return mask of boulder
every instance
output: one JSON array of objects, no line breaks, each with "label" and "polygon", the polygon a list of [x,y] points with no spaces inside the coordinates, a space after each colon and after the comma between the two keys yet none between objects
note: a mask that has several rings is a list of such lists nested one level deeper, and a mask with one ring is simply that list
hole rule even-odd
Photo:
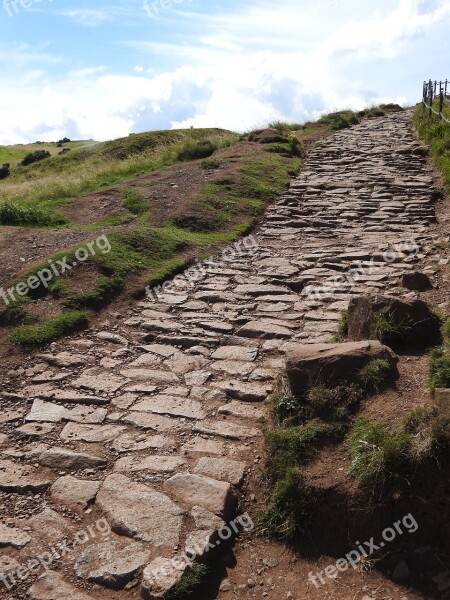
[{"label": "boulder", "polygon": [[431,311],[426,303],[418,299],[401,300],[387,296],[360,296],[350,300],[348,311],[348,336],[349,340],[357,341],[371,339],[380,337],[380,333],[377,329],[377,320],[379,330],[379,317],[396,324],[395,331],[387,332],[381,340],[385,343],[401,343],[407,346],[422,348],[440,344],[441,338],[441,332],[440,321]]},{"label": "boulder", "polygon": [[330,387],[353,380],[356,374],[371,361],[375,359],[383,359],[388,361],[391,366],[393,376],[397,375],[397,366],[398,359],[391,349],[383,345],[377,340],[354,342],[339,344],[289,344],[287,348],[287,373],[293,395],[302,396],[312,386],[318,383],[322,383]]},{"label": "boulder", "polygon": [[416,271],[412,272],[406,273],[401,277],[401,285],[405,288],[411,290],[420,292],[429,290],[433,288],[432,284],[429,277],[426,274]]},{"label": "boulder", "polygon": [[264,129],[261,129],[251,132],[248,138],[248,141],[255,142],[263,144],[276,143],[288,143],[289,140],[279,131],[273,128],[268,128]]}]

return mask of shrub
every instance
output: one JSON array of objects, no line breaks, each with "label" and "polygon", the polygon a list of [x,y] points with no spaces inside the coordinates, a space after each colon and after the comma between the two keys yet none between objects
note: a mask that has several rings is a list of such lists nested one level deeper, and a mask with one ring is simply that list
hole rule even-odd
[{"label": "shrub", "polygon": [[47,158],[51,157],[51,153],[47,151],[43,150],[38,150],[33,152],[26,155],[21,162],[20,165],[25,166],[41,161]]},{"label": "shrub", "polygon": [[410,472],[411,463],[410,444],[410,436],[405,433],[390,433],[380,425],[372,423],[364,418],[359,418],[355,423],[350,438],[350,448],[352,463],[349,473],[362,487],[373,495],[377,494],[381,497],[387,486],[393,487],[393,491],[398,491],[403,487]]},{"label": "shrub", "polygon": [[0,180],[3,179],[7,178],[10,174],[10,164],[8,163],[4,163],[2,167],[0,167]]},{"label": "shrub", "polygon": [[203,141],[187,140],[177,152],[177,160],[182,161],[187,161],[199,159],[206,158],[210,157],[217,149],[217,145],[208,140]]},{"label": "shrub", "polygon": [[360,370],[358,377],[363,387],[369,392],[378,392],[386,383],[391,371],[391,366],[387,360],[381,359],[374,359],[367,364],[364,368]]},{"label": "shrub", "polygon": [[349,128],[353,125],[358,124],[359,120],[356,114],[352,111],[339,111],[341,112],[332,113],[322,116],[318,121],[319,124],[326,125],[333,130],[339,130]]},{"label": "shrub", "polygon": [[343,310],[340,314],[340,318],[338,324],[337,334],[334,336],[333,341],[340,343],[344,342],[348,336],[348,310]]},{"label": "shrub", "polygon": [[13,342],[22,346],[42,346],[51,342],[63,336],[84,328],[88,326],[88,320],[87,316],[84,312],[74,311],[68,311],[39,325],[24,325],[16,329],[12,334],[11,338]]}]

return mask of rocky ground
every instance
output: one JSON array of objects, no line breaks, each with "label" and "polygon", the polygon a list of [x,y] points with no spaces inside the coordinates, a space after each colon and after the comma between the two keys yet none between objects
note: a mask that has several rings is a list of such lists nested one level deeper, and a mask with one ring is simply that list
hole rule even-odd
[{"label": "rocky ground", "polygon": [[[412,131],[409,111],[371,120],[327,138],[311,152],[302,171],[285,194],[269,208],[261,228],[247,243],[213,258],[203,269],[191,273],[189,285],[130,306],[127,314],[111,313],[100,327],[54,344],[46,353],[26,357],[23,366],[6,373],[1,397],[0,430],[0,569],[4,574],[0,597],[10,600],[104,599],[152,597],[153,575],[164,559],[179,557],[188,548],[220,543],[216,532],[247,505],[261,454],[262,431],[267,413],[265,402],[283,365],[286,345],[291,342],[328,342],[335,335],[341,310],[346,308],[351,297],[366,293],[389,293],[401,298],[415,295],[400,284],[401,276],[418,269],[434,277],[438,265],[449,261],[442,251],[437,257],[436,244],[444,240],[436,223],[433,173]],[[219,596],[268,597],[307,598],[311,584],[295,576],[286,585],[273,578],[271,585],[225,582]],[[46,571],[35,559],[50,563]],[[421,597],[405,591],[408,600]]]}]

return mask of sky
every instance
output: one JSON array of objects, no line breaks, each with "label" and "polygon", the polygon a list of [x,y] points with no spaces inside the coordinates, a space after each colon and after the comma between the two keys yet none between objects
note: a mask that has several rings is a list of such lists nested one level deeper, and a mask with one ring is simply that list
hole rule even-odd
[{"label": "sky", "polygon": [[278,119],[303,123],[329,111],[347,108],[360,109],[368,105],[393,101],[407,106],[420,101],[423,79],[450,79],[449,54],[450,0],[222,0],[108,0],[0,0],[0,145],[55,140],[62,138],[107,140],[151,130],[193,127],[219,127],[243,132]]}]

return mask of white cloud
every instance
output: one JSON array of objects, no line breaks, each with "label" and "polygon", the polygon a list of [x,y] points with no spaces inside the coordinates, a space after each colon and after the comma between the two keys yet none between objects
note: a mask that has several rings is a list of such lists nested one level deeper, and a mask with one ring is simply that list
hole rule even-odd
[{"label": "white cloud", "polygon": [[[11,73],[0,77],[2,121],[0,125],[0,143],[32,141],[38,138],[55,139],[64,136],[84,138],[109,139],[137,131],[168,127],[217,126],[243,130],[275,118],[283,118],[299,121],[312,118],[324,111],[350,106],[360,108],[369,102],[385,101],[410,102],[415,100],[414,91],[419,92],[422,79],[431,75],[419,69],[436,67],[434,28],[446,23],[450,16],[450,0],[398,0],[394,7],[391,0],[378,0],[376,12],[357,0],[306,0],[300,5],[297,0],[282,0],[279,4],[258,0],[251,0],[246,4],[215,15],[176,11],[186,22],[186,33],[176,41],[130,40],[119,42],[121,51],[134,52],[132,65],[139,61],[132,75],[115,74],[104,66],[70,72],[58,77],[47,75],[45,65],[62,59],[50,54],[47,47],[34,49],[24,45],[11,66]],[[72,11],[72,18],[95,19],[92,14],[98,11]],[[161,63],[155,63],[155,55],[176,66],[161,71]],[[401,85],[396,88],[391,83],[407,76],[408,89]],[[10,50],[0,48],[0,57],[12,56]],[[399,67],[406,59],[409,66],[408,74]],[[14,65],[20,65],[20,77],[13,75]],[[428,58],[423,59],[424,48]]]},{"label": "white cloud", "polygon": [[111,16],[109,11],[105,10],[93,9],[71,9],[60,12],[59,14],[68,18],[83,26],[88,27],[95,27],[101,23],[110,20]]}]

